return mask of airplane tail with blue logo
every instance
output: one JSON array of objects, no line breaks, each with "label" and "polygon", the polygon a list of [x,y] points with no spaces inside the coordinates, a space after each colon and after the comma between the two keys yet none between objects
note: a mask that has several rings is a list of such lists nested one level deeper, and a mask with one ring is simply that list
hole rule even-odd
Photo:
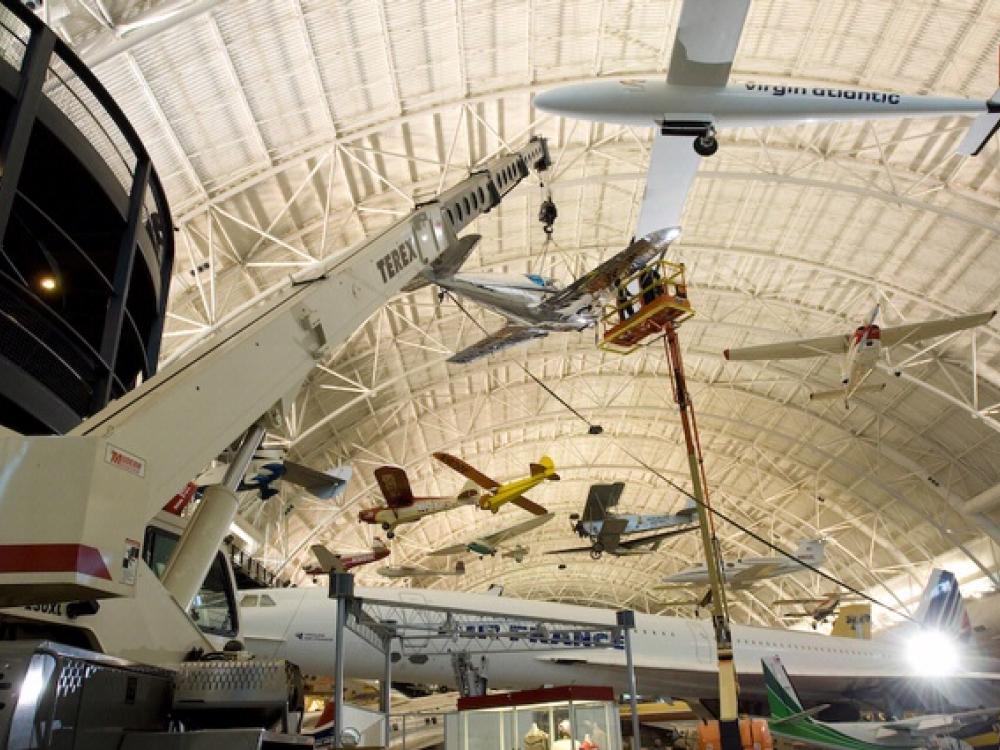
[{"label": "airplane tail with blue logo", "polygon": [[956,149],[956,153],[961,155],[972,156],[978,155],[1000,127],[1000,88],[987,101],[987,112],[976,117],[970,126],[965,136]]},{"label": "airplane tail with blue logo", "polygon": [[921,626],[950,635],[962,641],[969,641],[972,630],[968,613],[960,591],[957,579],[950,571],[934,569],[923,593],[918,609],[914,618]]}]

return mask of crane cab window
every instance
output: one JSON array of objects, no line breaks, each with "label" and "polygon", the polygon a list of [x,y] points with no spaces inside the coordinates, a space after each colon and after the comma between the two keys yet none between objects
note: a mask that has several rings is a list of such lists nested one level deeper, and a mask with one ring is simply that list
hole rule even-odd
[{"label": "crane cab window", "polygon": [[[207,575],[193,601],[188,613],[202,631],[211,634],[223,636],[236,636],[238,619],[236,606],[235,589],[224,555],[220,550],[216,555]],[[179,537],[171,532],[151,526],[146,529],[143,557],[145,562],[157,577],[161,580]]]}]

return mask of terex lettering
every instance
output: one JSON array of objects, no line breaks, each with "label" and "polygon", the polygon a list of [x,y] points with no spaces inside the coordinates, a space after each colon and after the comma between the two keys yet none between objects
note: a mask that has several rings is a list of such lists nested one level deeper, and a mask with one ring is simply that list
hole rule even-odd
[{"label": "terex lettering", "polygon": [[403,268],[419,257],[415,244],[412,239],[407,239],[377,261],[376,264],[381,274],[383,284],[392,278]]}]

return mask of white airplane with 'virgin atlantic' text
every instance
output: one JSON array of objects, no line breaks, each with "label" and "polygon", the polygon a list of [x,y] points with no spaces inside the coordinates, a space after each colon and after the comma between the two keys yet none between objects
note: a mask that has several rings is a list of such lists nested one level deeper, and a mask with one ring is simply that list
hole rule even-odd
[{"label": "white airplane with 'virgin atlantic' text", "polygon": [[[627,690],[626,656],[613,610],[445,590],[356,587],[367,615],[396,629],[391,645],[393,681],[455,686],[455,658],[464,654],[494,689],[525,689],[547,684],[608,685],[619,691]],[[958,638],[969,635],[969,621],[953,574],[934,571],[914,620],[869,641],[781,629],[734,625],[732,631],[735,660],[742,698],[749,702],[766,699],[760,659],[779,653],[805,700],[840,703],[848,699],[894,702],[894,708],[922,709],[940,700],[956,708],[1000,703],[1000,673],[990,672],[961,650]],[[335,607],[324,587],[268,589],[275,606],[259,607],[260,591],[247,592],[240,604],[240,637],[251,652],[263,657],[288,659],[309,674],[333,674]],[[712,621],[637,613],[631,643],[640,692],[698,701],[717,699],[718,671]],[[380,679],[385,663],[384,653],[347,631],[345,674],[349,678]]]},{"label": "white airplane with 'virgin atlantic' text", "polygon": [[649,80],[610,80],[563,86],[537,94],[533,106],[542,111],[572,118],[656,129],[644,201],[635,237],[663,227],[680,225],[681,210],[701,156],[710,156],[717,150],[716,129],[731,127],[761,127],[817,121],[834,121],[967,115],[976,117],[958,148],[959,154],[977,155],[1000,125],[1000,89],[988,100],[909,95],[886,91],[845,89],[828,86],[745,83],[730,85],[730,73],[750,6],[750,0],[683,0],[666,79]]}]

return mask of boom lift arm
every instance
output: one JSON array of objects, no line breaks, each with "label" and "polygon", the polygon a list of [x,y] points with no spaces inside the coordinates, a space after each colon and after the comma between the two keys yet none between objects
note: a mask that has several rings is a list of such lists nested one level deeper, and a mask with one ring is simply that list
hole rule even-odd
[{"label": "boom lift arm", "polygon": [[[544,170],[550,163],[545,140],[536,136],[522,149],[497,157],[431,202],[422,205],[377,236],[348,251],[302,271],[254,303],[154,377],[61,437],[6,436],[0,439],[0,606],[133,595],[137,550],[145,525],[176,491],[255,425],[275,423],[314,367],[431,262],[458,242],[457,233],[494,207],[532,170]],[[225,531],[214,530],[203,543],[217,550]]]}]

